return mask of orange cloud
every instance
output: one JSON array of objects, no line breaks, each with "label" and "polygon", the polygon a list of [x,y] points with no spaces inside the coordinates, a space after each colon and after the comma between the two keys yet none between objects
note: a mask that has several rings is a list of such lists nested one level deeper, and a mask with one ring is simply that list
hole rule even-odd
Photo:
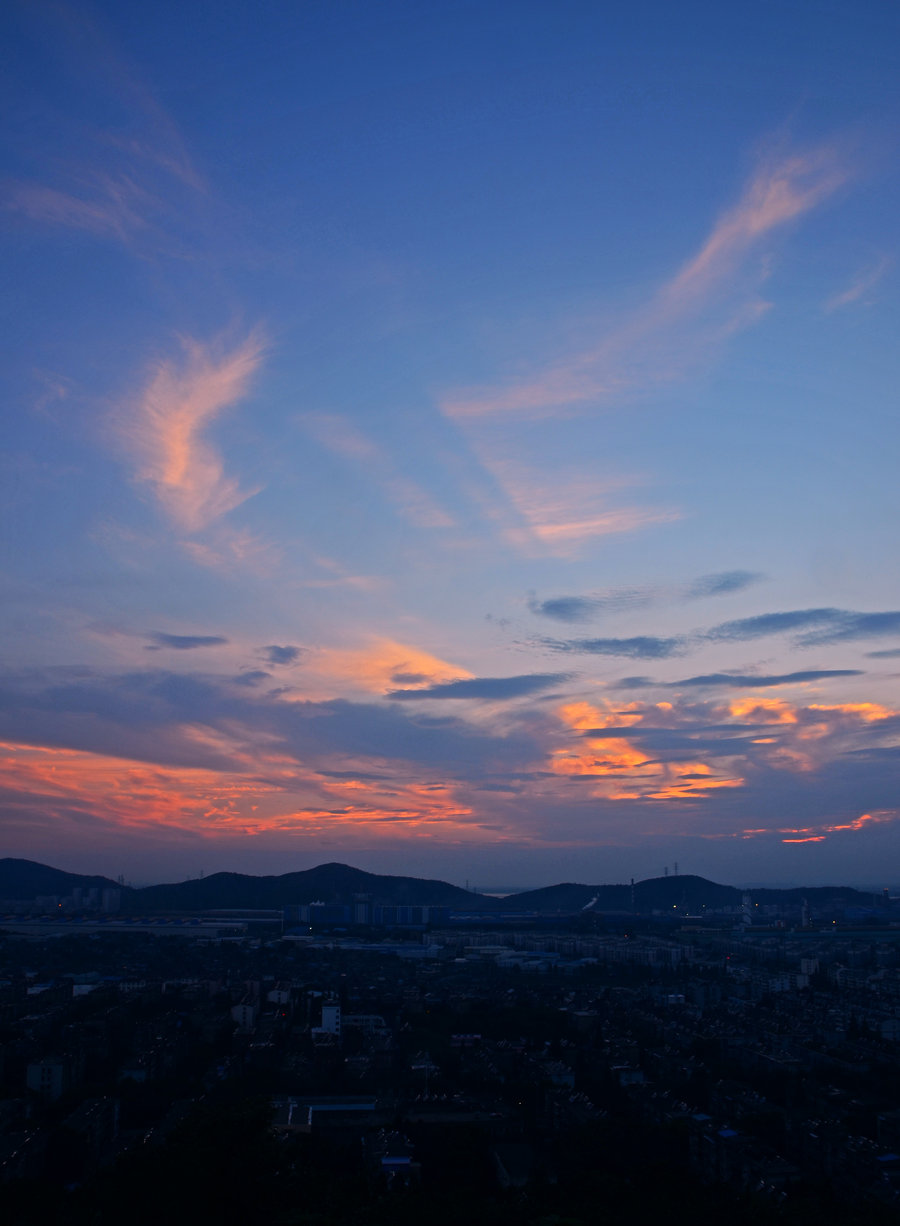
[{"label": "orange cloud", "polygon": [[[865,813],[847,823],[825,823],[799,828],[779,828],[776,833],[792,836],[780,840],[785,843],[824,842],[832,833],[857,832],[866,828],[870,825],[888,823],[900,819],[900,811],[890,810],[882,810],[871,813]],[[771,833],[768,829],[760,828],[742,830],[739,837],[750,838]]]},{"label": "orange cloud", "polygon": [[557,774],[585,776],[589,775],[606,776],[625,771],[630,771],[645,764],[648,760],[647,756],[634,748],[625,739],[611,738],[600,741],[593,741],[589,750],[574,752],[564,749],[553,751],[552,760],[552,768]]},{"label": "orange cloud", "polygon": [[834,704],[810,704],[808,710],[840,713],[854,716],[866,723],[876,722],[896,715],[900,713],[894,709],[879,704],[868,702],[856,703]]},{"label": "orange cloud", "polygon": [[[266,835],[277,832],[347,834],[363,828],[374,832],[402,826],[405,832],[477,834],[487,828],[450,783],[408,781],[391,777],[387,766],[385,778],[334,778],[298,767],[294,761],[273,755],[252,759],[242,754],[237,771],[163,767],[79,751],[11,744],[0,747],[0,790],[11,807],[37,807],[57,824],[88,817],[110,827],[188,832],[207,838]],[[186,731],[196,739],[216,749],[217,737],[199,729]],[[285,809],[285,796],[292,797],[291,808]]]},{"label": "orange cloud", "polygon": [[[618,800],[642,799],[669,800],[695,799],[714,789],[742,787],[744,779],[724,775],[705,762],[693,761],[665,763],[652,759],[624,737],[587,738],[576,750],[558,749],[551,753],[551,768],[555,774],[573,777],[593,777],[597,782],[591,794]],[[640,703],[630,703],[618,709],[606,703],[603,710],[585,701],[563,705],[556,713],[571,730],[584,732],[596,728],[638,726],[645,716]],[[671,710],[671,704],[660,704],[665,711]],[[630,781],[623,785],[625,776]]]},{"label": "orange cloud", "polygon": [[728,704],[728,711],[734,717],[740,719],[749,718],[757,722],[792,724],[797,722],[796,709],[784,700],[761,698],[755,696],[734,701]]},{"label": "orange cloud", "polygon": [[632,725],[640,722],[644,717],[638,702],[614,706],[605,702],[602,709],[585,701],[579,701],[561,706],[558,710],[558,715],[567,726],[576,730],[583,730],[616,726]]},{"label": "orange cloud", "polygon": [[133,409],[119,415],[119,431],[137,464],[136,478],[150,487],[168,516],[185,532],[196,534],[259,491],[242,491],[235,479],[226,475],[222,456],[203,435],[223,411],[244,396],[262,359],[263,342],[256,333],[229,351],[188,338],[183,339],[184,359],[180,365],[168,360],[159,361]]},{"label": "orange cloud", "polygon": [[116,826],[166,826],[202,831],[210,826],[210,818],[234,820],[242,808],[268,789],[259,780],[224,772],[186,768],[172,769],[85,752],[14,745],[0,761],[0,787],[8,794],[27,796],[51,809],[89,812],[100,820]]},{"label": "orange cloud", "polygon": [[324,677],[350,681],[359,688],[375,693],[384,693],[397,688],[421,688],[440,682],[472,678],[473,673],[413,646],[386,638],[374,638],[367,647],[355,650],[335,649],[323,649],[311,665],[313,671]]}]

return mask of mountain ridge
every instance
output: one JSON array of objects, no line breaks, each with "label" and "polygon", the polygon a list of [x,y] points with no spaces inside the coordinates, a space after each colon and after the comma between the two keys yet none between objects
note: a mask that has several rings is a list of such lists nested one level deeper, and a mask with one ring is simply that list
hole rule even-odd
[{"label": "mountain ridge", "polygon": [[[227,871],[178,883],[164,883],[142,887],[124,886],[104,876],[69,873],[34,861],[0,857],[0,899],[22,902],[41,896],[68,895],[74,889],[120,889],[121,910],[131,913],[161,911],[202,911],[228,909],[277,909],[287,905],[317,902],[350,902],[355,895],[366,894],[373,903],[392,905],[430,905],[497,913],[532,911],[544,913],[662,911],[673,909],[695,913],[740,904],[745,891],[691,874],[652,878],[630,884],[614,883],[595,885],[567,882],[518,893],[502,899],[467,890],[440,880],[394,875],[374,874],[335,861],[285,874],[258,876]],[[838,902],[859,906],[871,906],[872,894],[849,886],[822,886],[816,887],[764,888],[752,890],[753,902],[762,905]]]}]

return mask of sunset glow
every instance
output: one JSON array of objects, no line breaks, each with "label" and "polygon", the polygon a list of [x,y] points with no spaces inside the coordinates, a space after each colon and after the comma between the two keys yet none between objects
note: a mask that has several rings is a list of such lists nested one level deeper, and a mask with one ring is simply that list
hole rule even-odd
[{"label": "sunset glow", "polygon": [[2,480],[3,679],[0,683],[0,814],[6,854],[149,881],[218,869],[284,872],[336,858],[374,871],[527,883],[653,876],[667,864],[726,881],[878,881],[900,838],[900,584],[896,556],[897,246],[896,75],[878,49],[892,45],[888,5],[821,12],[813,40],[798,12],[761,8],[750,17],[706,6],[500,5],[253,6],[141,5],[11,3],[2,17],[10,67],[2,216],[7,314]]}]

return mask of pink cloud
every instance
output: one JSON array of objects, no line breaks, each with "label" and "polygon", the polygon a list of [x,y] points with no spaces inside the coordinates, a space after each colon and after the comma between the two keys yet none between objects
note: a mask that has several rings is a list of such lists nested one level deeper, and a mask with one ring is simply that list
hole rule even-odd
[{"label": "pink cloud", "polygon": [[864,298],[881,279],[891,264],[890,257],[882,256],[875,264],[866,268],[859,273],[847,288],[830,296],[823,305],[823,310],[828,314],[865,299]]},{"label": "pink cloud", "polygon": [[308,413],[301,418],[302,424],[320,444],[345,460],[363,469],[367,477],[379,485],[387,498],[405,518],[419,527],[430,528],[448,528],[454,525],[453,519],[420,484],[402,473],[392,457],[381,447],[365,435],[344,416],[334,413]]},{"label": "pink cloud", "polygon": [[145,227],[147,223],[138,204],[146,201],[146,193],[126,178],[115,179],[107,176],[83,196],[36,183],[22,182],[6,184],[4,206],[8,212],[17,213],[35,222],[83,230],[102,237],[125,241],[130,234]]},{"label": "pink cloud", "polygon": [[[631,391],[682,376],[690,365],[735,332],[752,325],[769,306],[748,289],[742,265],[772,232],[812,211],[847,182],[851,174],[833,146],[826,146],[764,162],[750,179],[737,203],[718,218],[698,250],[655,295],[623,324],[611,330],[593,346],[523,380],[505,386],[468,389],[444,398],[443,412],[459,421],[509,412],[539,417],[558,414],[586,402],[606,402]],[[717,310],[714,321],[696,316],[728,293],[739,298]],[[757,284],[764,272],[753,274]]]},{"label": "pink cloud", "polygon": [[205,434],[222,412],[244,397],[263,356],[263,342],[256,333],[229,350],[185,338],[183,342],[184,356],[181,364],[166,359],[157,364],[131,412],[120,414],[119,429],[136,463],[136,479],[149,486],[169,518],[184,532],[197,534],[259,491],[241,489],[236,479],[226,474],[223,458]]}]

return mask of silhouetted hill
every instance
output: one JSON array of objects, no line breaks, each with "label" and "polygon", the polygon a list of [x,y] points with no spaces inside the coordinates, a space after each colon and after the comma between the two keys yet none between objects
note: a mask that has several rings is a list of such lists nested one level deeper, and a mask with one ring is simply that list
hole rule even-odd
[{"label": "silhouetted hill", "polygon": [[[703,910],[740,905],[744,891],[739,888],[715,883],[698,876],[684,875],[649,879],[634,883],[634,909],[640,913],[675,910],[700,915]],[[630,884],[602,885],[586,885],[566,883],[515,895],[503,901],[507,910],[532,910],[542,912],[573,912],[582,910],[630,912],[632,908],[632,890]],[[827,903],[862,906],[871,905],[872,895],[849,887],[817,887],[784,889],[753,889],[751,895],[754,904],[799,906],[805,898],[813,908]]]},{"label": "silhouetted hill", "polygon": [[[509,912],[529,911],[543,914],[589,912],[637,912],[645,915],[654,911],[698,914],[725,906],[739,906],[743,890],[690,875],[663,877],[636,882],[633,888],[628,884],[590,885],[563,883],[498,899],[471,892],[439,880],[374,874],[338,863],[327,863],[312,869],[275,876],[257,876],[223,872],[204,878],[140,888],[119,887],[110,878],[69,873],[27,859],[0,858],[0,899],[28,901],[42,895],[69,896],[74,888],[121,888],[121,910],[133,913],[243,909],[274,909],[317,901],[348,903],[358,894],[369,895],[373,903],[391,905],[441,905],[462,910]],[[814,887],[783,889],[753,889],[753,904],[799,906],[805,898],[813,909],[827,905],[871,906],[871,894],[848,887]]]},{"label": "silhouetted hill", "polygon": [[25,859],[1,858],[0,863],[0,899],[28,901],[38,896],[55,895],[65,896],[70,894],[74,888],[120,888],[117,882],[102,876],[92,876],[70,873]]},{"label": "silhouetted hill", "polygon": [[308,870],[276,876],[251,876],[233,873],[218,873],[206,878],[179,883],[146,887],[134,892],[128,903],[129,909],[149,911],[166,910],[266,909],[313,902],[350,902],[355,894],[369,894],[373,903],[392,904],[498,907],[498,901],[473,894],[443,881],[372,874],[340,863],[330,863]]},{"label": "silhouetted hill", "polygon": [[[716,884],[698,876],[686,875],[651,879],[634,883],[634,908],[643,914],[653,910],[677,909],[698,912],[705,906],[709,908],[740,904],[742,894],[739,888]],[[567,883],[528,892],[507,900],[508,904],[515,901],[518,909],[532,909],[544,912],[588,910],[628,912],[632,910],[632,889],[630,884],[586,885]]]}]

